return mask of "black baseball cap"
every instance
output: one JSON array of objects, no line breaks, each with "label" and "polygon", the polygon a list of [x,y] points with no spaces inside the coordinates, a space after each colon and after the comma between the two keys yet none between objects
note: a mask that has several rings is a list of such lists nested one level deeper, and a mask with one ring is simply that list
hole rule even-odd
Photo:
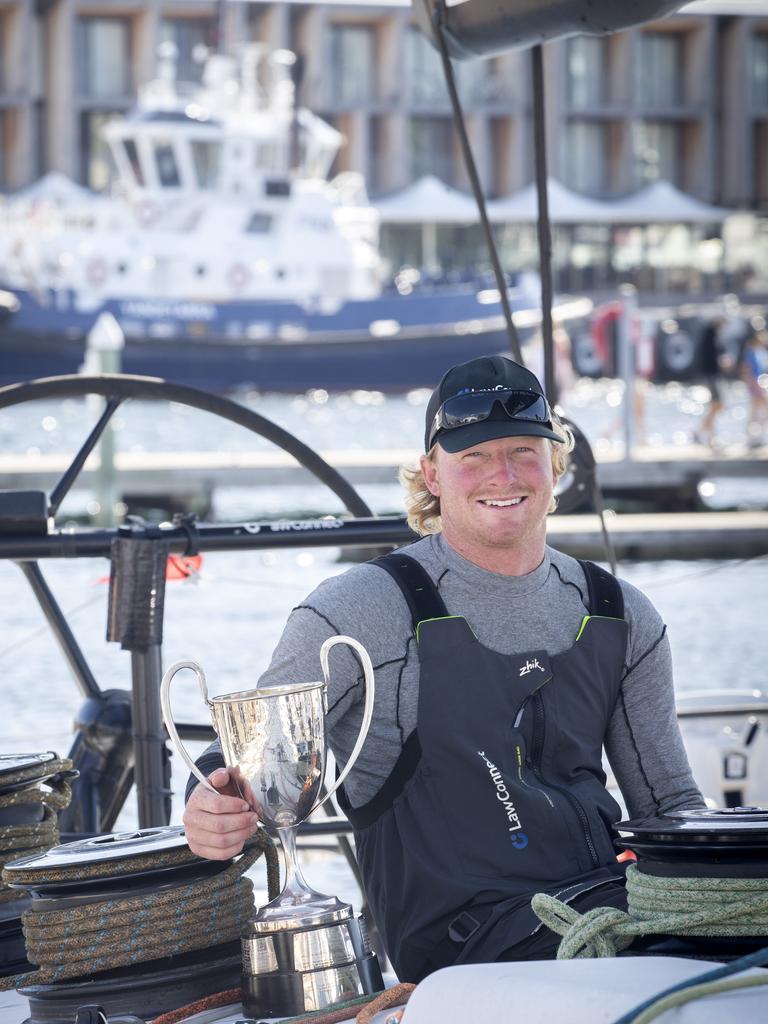
[{"label": "black baseball cap", "polygon": [[[429,450],[436,440],[446,452],[455,453],[486,441],[509,436],[540,436],[563,444],[564,438],[553,431],[551,412],[539,380],[533,373],[520,364],[504,356],[483,356],[455,366],[448,370],[430,397],[425,418],[425,452]],[[445,403],[464,396],[473,396],[469,401],[475,402],[482,397],[486,399],[482,417],[466,423],[460,423],[450,428],[435,422],[439,413],[442,420],[448,420],[443,414]],[[515,409],[520,402],[505,402],[510,392],[529,393],[531,413],[525,410],[525,401],[518,418]],[[494,399],[494,392],[498,392],[498,399]],[[461,403],[450,403],[454,408]]]}]

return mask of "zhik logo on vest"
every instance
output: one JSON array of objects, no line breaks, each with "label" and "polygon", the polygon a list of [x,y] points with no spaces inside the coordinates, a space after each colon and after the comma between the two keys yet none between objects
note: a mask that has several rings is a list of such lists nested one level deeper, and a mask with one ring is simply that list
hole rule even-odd
[{"label": "zhik logo on vest", "polygon": [[529,840],[527,834],[522,831],[522,826],[517,812],[506,785],[497,767],[486,755],[484,751],[477,751],[478,755],[482,758],[486,765],[491,779],[495,787],[497,799],[502,803],[508,822],[509,838],[514,849],[520,850],[527,847]]},{"label": "zhik logo on vest", "polygon": [[546,672],[544,668],[539,662],[538,658],[531,660],[526,660],[519,670],[519,677],[529,674],[532,670],[536,669],[542,672]]}]

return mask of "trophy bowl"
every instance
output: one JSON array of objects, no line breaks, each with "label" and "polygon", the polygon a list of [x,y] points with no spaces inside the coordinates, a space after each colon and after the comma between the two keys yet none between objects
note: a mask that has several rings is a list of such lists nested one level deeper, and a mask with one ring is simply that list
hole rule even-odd
[{"label": "trophy bowl", "polygon": [[[374,698],[373,668],[365,647],[349,637],[335,636],[325,641],[320,650],[323,681],[263,687],[209,698],[203,669],[193,661],[178,661],[167,670],[161,684],[161,704],[168,733],[185,762],[201,783],[216,792],[191,759],[178,736],[170,708],[169,690],[172,678],[184,667],[195,672],[221,745],[224,761],[238,790],[266,828],[277,831],[285,858],[285,882],[278,897],[256,911],[242,940],[244,1010],[252,1016],[288,1016],[319,1009],[384,988],[381,973],[362,918],[355,918],[351,905],[313,890],[303,877],[297,856],[296,828],[341,786],[358,757],[370,727]],[[328,653],[338,643],[354,649],[364,669],[365,703],[360,731],[347,763],[329,792],[320,797],[327,760],[325,720],[327,709]]]}]

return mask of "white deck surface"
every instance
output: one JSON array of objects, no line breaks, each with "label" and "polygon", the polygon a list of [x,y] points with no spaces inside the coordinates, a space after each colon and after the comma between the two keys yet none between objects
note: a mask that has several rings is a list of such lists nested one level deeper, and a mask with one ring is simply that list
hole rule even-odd
[{"label": "white deck surface", "polygon": [[[417,987],[406,1008],[401,1024],[455,1024],[459,1023],[508,1024],[513,1020],[533,1022],[558,1021],[574,1024],[610,1024],[646,999],[675,984],[715,968],[717,964],[672,957],[627,957],[608,959],[470,965],[450,968],[434,973]],[[768,985],[719,994],[669,1010],[657,1018],[658,1024],[766,1024],[768,1020]],[[0,993],[0,1024],[22,1024],[28,1013],[28,1002],[15,992]],[[188,1019],[188,1024],[232,1024],[243,1019],[239,1005],[208,1011]],[[375,1015],[374,1024],[384,1024],[393,1011],[387,1010]],[[766,974],[762,969],[752,969],[748,974]]]},{"label": "white deck surface", "polygon": [[[610,1024],[648,998],[680,982],[716,968],[718,964],[668,957],[623,957],[619,959],[599,959],[564,961],[540,961],[459,966],[436,972],[419,985],[411,997],[401,1024],[446,1024],[450,1022],[481,1022],[485,1024],[509,1024],[514,1021],[578,1024]],[[768,985],[713,996],[666,1011],[656,1019],[656,1024],[766,1024],[768,1020]],[[763,970],[754,969],[748,973],[766,974]]]}]

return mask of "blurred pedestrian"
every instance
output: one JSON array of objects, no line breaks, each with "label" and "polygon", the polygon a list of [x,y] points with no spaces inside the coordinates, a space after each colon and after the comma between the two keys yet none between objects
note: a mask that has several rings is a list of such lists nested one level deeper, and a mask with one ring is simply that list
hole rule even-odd
[{"label": "blurred pedestrian", "polygon": [[746,439],[748,447],[757,447],[765,443],[764,428],[768,421],[768,391],[761,383],[761,378],[768,378],[768,332],[764,328],[760,330],[751,330],[744,343],[739,364],[739,373],[747,388],[750,403],[749,414],[746,427]]},{"label": "blurred pedestrian", "polygon": [[722,389],[720,380],[722,365],[721,332],[726,322],[724,316],[716,316],[704,325],[700,342],[700,364],[710,395],[709,405],[702,420],[694,434],[694,440],[700,444],[712,445],[714,438],[714,426],[716,417],[723,410]]},{"label": "blurred pedestrian", "polygon": [[[576,373],[573,366],[571,339],[565,327],[560,322],[553,322],[553,350],[554,372],[558,406],[567,410],[570,393],[576,382]],[[524,351],[526,365],[540,380],[544,380],[544,344],[541,330],[537,330],[534,336],[526,345]]]}]

